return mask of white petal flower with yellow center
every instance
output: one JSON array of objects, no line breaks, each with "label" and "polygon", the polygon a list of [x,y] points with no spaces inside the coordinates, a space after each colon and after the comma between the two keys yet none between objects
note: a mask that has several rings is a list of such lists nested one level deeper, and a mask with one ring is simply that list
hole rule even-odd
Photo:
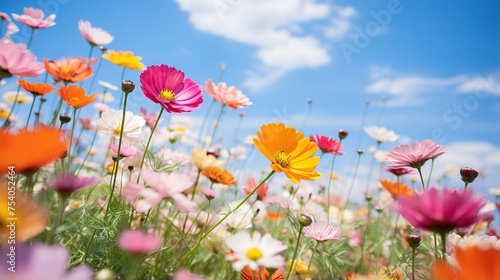
[{"label": "white petal flower with yellow center", "polygon": [[388,142],[393,142],[397,140],[400,136],[395,133],[395,132],[384,127],[373,126],[369,126],[364,128],[364,130],[368,135],[379,143]]},{"label": "white petal flower with yellow center", "polygon": [[256,231],[252,236],[248,231],[241,231],[227,238],[226,244],[231,253],[226,255],[226,259],[233,262],[232,266],[234,270],[241,271],[244,267],[249,266],[251,270],[256,270],[260,266],[271,268],[277,268],[286,265],[284,257],[279,254],[288,247],[282,242],[275,239],[269,234],[262,235]]},{"label": "white petal flower with yellow center", "polygon": [[[120,137],[122,118],[122,111],[120,110],[109,109],[101,113],[101,118],[97,120],[96,124],[98,132],[114,136],[116,138]],[[125,115],[125,120],[123,130],[123,138],[131,140],[139,137],[142,132],[142,128],[146,122],[141,116],[137,116],[128,110]]]}]

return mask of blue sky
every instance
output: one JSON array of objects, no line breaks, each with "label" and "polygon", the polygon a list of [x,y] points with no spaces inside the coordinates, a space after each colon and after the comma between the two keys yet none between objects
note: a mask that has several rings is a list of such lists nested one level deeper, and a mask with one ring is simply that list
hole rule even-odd
[{"label": "blue sky", "polygon": [[[78,33],[78,20],[86,20],[112,34],[116,39],[106,47],[116,50],[129,50],[142,57],[144,65],[165,64],[176,67],[202,85],[207,79],[219,80],[219,63],[228,65],[222,80],[240,88],[254,102],[252,106],[237,111],[229,110],[224,114],[219,135],[230,139],[239,119],[238,112],[245,113],[240,129],[241,135],[254,135],[261,125],[271,121],[282,121],[303,130],[306,135],[317,133],[335,137],[339,129],[346,129],[351,134],[344,142],[347,155],[337,161],[337,171],[345,175],[348,185],[357,149],[367,150],[374,142],[362,130],[362,125],[381,125],[394,131],[402,137],[394,143],[383,143],[381,149],[386,151],[395,145],[425,139],[433,139],[446,146],[447,154],[436,162],[435,179],[451,164],[457,167],[468,166],[484,171],[484,179],[474,184],[482,191],[500,186],[500,106],[499,7],[497,1],[355,1],[279,0],[201,0],[143,1],[91,1],[49,0],[25,1],[3,0],[0,11],[21,14],[23,7],[30,6],[44,10],[46,14],[56,13],[56,25],[36,32],[31,49],[40,58],[57,59],[74,56],[88,56],[90,47]],[[96,79],[119,85],[121,69],[105,61]],[[130,109],[137,113],[140,106],[158,110],[157,106],[142,96],[140,89],[136,89]],[[210,101],[207,97],[204,106],[189,115],[198,127],[206,113]],[[370,154],[362,158],[359,178],[368,177],[371,161]],[[30,31],[19,23],[21,31],[11,37],[15,42],[26,42]],[[125,77],[139,84],[139,71],[127,70]],[[0,94],[17,87],[12,77],[0,90]],[[254,154],[250,159],[261,166],[267,165],[263,158]],[[457,169],[450,182],[455,188],[460,185]],[[328,160],[320,165],[320,169],[328,170]],[[364,123],[362,115],[365,110],[367,114]],[[365,105],[365,100],[370,100],[370,106]],[[384,104],[382,96],[389,97]]]}]

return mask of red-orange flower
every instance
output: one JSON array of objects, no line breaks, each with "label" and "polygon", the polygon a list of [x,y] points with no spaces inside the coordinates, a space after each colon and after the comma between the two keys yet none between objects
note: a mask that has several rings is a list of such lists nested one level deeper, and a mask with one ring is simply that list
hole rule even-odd
[{"label": "red-orange flower", "polygon": [[263,267],[254,272],[251,270],[249,266],[246,266],[241,272],[242,279],[247,280],[267,280],[265,279],[274,280],[280,280],[285,279],[282,273],[279,269],[274,272],[271,277],[269,271],[265,268]]},{"label": "red-orange flower", "polygon": [[98,91],[89,96],[85,96],[85,91],[82,87],[74,86],[76,85],[71,85],[67,87],[61,85],[60,90],[59,88],[58,95],[70,106],[76,108],[81,108],[93,102],[98,93]]},{"label": "red-orange flower", "polygon": [[209,167],[202,172],[203,175],[210,179],[213,183],[217,183],[222,184],[229,186],[233,185],[237,182],[236,181],[234,177],[229,171],[222,169],[218,167]]},{"label": "red-orange flower", "polygon": [[26,81],[22,79],[21,78],[18,82],[19,86],[20,86],[25,90],[31,93],[36,96],[42,95],[42,96],[55,90],[55,87],[51,85],[43,83],[31,83]]},{"label": "red-orange flower", "polygon": [[14,168],[16,173],[20,173],[30,171],[34,171],[47,164],[61,157],[66,151],[68,145],[68,141],[64,140],[62,131],[56,128],[44,127],[39,127],[33,130],[28,130],[24,129],[14,134],[6,130],[0,130],[0,138],[2,142],[0,146],[0,174],[8,174],[9,167]]},{"label": "red-orange flower", "polygon": [[457,246],[455,249],[457,262],[459,266],[459,271],[451,267],[445,262],[439,262],[435,263],[432,270],[433,274],[432,279],[438,280],[467,280],[471,279],[478,280],[500,279],[500,266],[498,265],[500,262],[500,250],[493,247],[484,250],[476,246],[468,247],[464,249]]},{"label": "red-orange flower", "polygon": [[56,81],[63,81],[67,83],[71,82],[74,83],[83,81],[92,76],[93,68],[88,65],[88,60],[76,57],[74,58],[64,58],[59,61],[48,60],[47,58],[44,59],[44,63],[46,71],[53,76]]},{"label": "red-orange flower", "polygon": [[412,195],[414,194],[413,189],[402,183],[395,182],[389,179],[384,179],[379,181],[382,187],[384,188],[395,198],[399,195]]}]

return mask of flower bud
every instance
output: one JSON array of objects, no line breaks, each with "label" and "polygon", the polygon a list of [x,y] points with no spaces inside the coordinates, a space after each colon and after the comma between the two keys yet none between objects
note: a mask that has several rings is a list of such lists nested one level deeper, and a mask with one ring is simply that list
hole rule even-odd
[{"label": "flower bud", "polygon": [[135,89],[135,85],[132,81],[128,80],[123,80],[121,86],[122,91],[126,94],[130,93],[131,92]]},{"label": "flower bud", "polygon": [[338,136],[341,140],[346,138],[348,136],[348,132],[344,130],[339,130],[338,132]]},{"label": "flower bud", "polygon": [[407,234],[405,238],[411,248],[416,248],[420,245],[421,241],[421,236],[419,232],[409,232],[411,233]]},{"label": "flower bud", "polygon": [[95,278],[97,280],[110,280],[114,279],[114,275],[113,271],[108,268],[105,268],[100,270],[96,273]]},{"label": "flower bud", "polygon": [[468,167],[464,167],[460,169],[460,173],[462,181],[465,183],[471,183],[478,177],[479,173],[474,169]]},{"label": "flower bud", "polygon": [[298,219],[299,222],[302,227],[308,226],[313,222],[312,218],[308,215],[304,214],[301,214]]},{"label": "flower bud", "polygon": [[71,117],[67,115],[61,114],[59,117],[60,122],[63,124],[69,123],[70,122],[72,118]]}]

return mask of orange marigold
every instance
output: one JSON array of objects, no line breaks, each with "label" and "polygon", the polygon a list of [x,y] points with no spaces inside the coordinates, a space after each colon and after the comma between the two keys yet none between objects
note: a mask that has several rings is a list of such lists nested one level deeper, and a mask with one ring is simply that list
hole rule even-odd
[{"label": "orange marigold", "polygon": [[210,179],[213,183],[217,183],[222,184],[229,186],[233,185],[237,182],[236,181],[234,177],[229,171],[222,169],[218,167],[209,167],[202,172],[203,175]]},{"label": "orange marigold", "polygon": [[82,87],[74,86],[76,85],[71,85],[68,87],[61,85],[60,90],[59,88],[58,95],[70,106],[76,108],[81,108],[93,102],[98,93],[98,91],[89,96],[85,96],[85,91]]},{"label": "orange marigold", "polygon": [[399,195],[412,195],[414,194],[413,189],[406,185],[402,183],[395,182],[389,179],[384,179],[379,181],[381,186],[389,192],[395,199]]},{"label": "orange marigold", "polygon": [[40,96],[42,96],[55,90],[55,87],[51,85],[43,83],[31,83],[26,81],[22,79],[21,78],[18,82],[19,86],[20,86],[25,90],[31,93],[36,96],[42,95]]},{"label": "orange marigold", "polygon": [[33,130],[28,130],[24,129],[14,134],[6,130],[0,130],[0,138],[2,142],[0,146],[0,174],[8,174],[9,167],[13,167],[16,173],[34,171],[64,155],[68,145],[68,141],[63,139],[63,132],[59,129],[47,127],[39,127]]},{"label": "orange marigold", "polygon": [[74,83],[83,81],[92,76],[93,68],[88,64],[88,60],[86,59],[76,57],[74,58],[64,58],[59,61],[48,60],[47,58],[44,59],[44,63],[46,71],[57,81],[62,81],[66,83]]},{"label": "orange marigold", "polygon": [[246,266],[241,272],[242,279],[247,280],[267,280],[265,279],[274,280],[281,280],[285,279],[282,273],[279,269],[277,270],[270,277],[270,272],[265,268],[264,267],[260,268],[256,271],[255,272],[251,270],[249,266]]}]

